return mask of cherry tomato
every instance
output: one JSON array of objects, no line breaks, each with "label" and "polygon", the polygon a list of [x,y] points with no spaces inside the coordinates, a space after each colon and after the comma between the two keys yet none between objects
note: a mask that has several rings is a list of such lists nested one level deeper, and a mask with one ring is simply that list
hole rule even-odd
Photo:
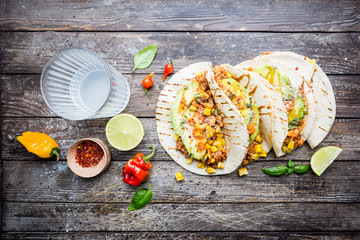
[{"label": "cherry tomato", "polygon": [[142,80],[142,84],[145,90],[145,91],[149,98],[150,100],[149,92],[148,94],[148,89],[153,86],[153,82],[152,77],[154,73],[153,71],[151,74],[150,74]]},{"label": "cherry tomato", "polygon": [[251,124],[247,126],[248,132],[250,134],[254,133],[256,130],[254,123],[252,122]]}]

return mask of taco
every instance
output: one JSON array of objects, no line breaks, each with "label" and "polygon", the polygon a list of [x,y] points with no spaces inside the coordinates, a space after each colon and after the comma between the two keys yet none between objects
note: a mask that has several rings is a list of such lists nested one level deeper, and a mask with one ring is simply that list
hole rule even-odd
[{"label": "taco", "polygon": [[275,152],[278,157],[290,152],[298,147],[302,146],[305,140],[310,136],[314,121],[316,117],[313,94],[310,88],[303,79],[297,72],[286,65],[280,62],[267,59],[255,59],[241,63],[236,67],[256,73],[268,81],[275,89],[278,95],[280,96],[287,111],[288,124],[287,135],[280,150],[274,147]]},{"label": "taco", "polygon": [[335,119],[336,111],[336,105],[333,90],[330,82],[327,76],[317,64],[315,60],[292,52],[267,52],[256,58],[271,59],[282,63],[293,69],[299,74],[300,74],[311,89],[313,93],[316,112],[316,116],[313,128],[307,140],[307,141],[312,148],[316,147],[327,135]]},{"label": "taco", "polygon": [[247,154],[243,161],[243,165],[259,158],[257,157],[266,157],[267,153],[271,150],[273,143],[276,149],[281,149],[283,142],[286,138],[287,120],[287,113],[283,104],[272,85],[266,81],[262,81],[258,75],[248,71],[245,71],[225,64],[215,66],[213,70],[214,76],[214,85],[221,89],[226,96],[225,97],[238,112],[242,117],[247,127],[249,135],[249,145]]},{"label": "taco", "polygon": [[234,110],[226,100],[220,90],[213,85],[211,81],[212,75],[212,67],[210,62],[202,62],[190,65],[173,75],[161,92],[158,101],[156,112],[156,121],[157,131],[161,144],[168,154],[180,165],[184,168],[194,173],[202,175],[218,175],[231,173],[238,168],[247,151],[248,142],[249,136],[245,125],[241,118]]}]

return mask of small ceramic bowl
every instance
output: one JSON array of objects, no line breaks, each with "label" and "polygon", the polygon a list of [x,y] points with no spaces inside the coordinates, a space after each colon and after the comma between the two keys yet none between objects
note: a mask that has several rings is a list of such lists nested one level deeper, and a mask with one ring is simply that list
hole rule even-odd
[{"label": "small ceramic bowl", "polygon": [[[67,162],[71,170],[77,175],[84,178],[90,178],[95,176],[99,174],[107,168],[110,163],[111,159],[111,155],[110,151],[108,147],[102,140],[95,138],[86,138],[76,141],[69,149],[67,155]],[[104,152],[104,154],[102,158],[98,163],[96,166],[88,167],[83,167],[76,162],[75,156],[77,147],[83,142],[86,142],[84,141],[89,141],[94,142],[99,145]]]}]

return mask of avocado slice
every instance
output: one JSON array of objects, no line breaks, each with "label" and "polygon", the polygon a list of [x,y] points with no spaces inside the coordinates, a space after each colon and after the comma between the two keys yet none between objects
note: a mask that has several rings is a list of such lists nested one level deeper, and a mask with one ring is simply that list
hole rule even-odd
[{"label": "avocado slice", "polygon": [[245,100],[245,106],[241,110],[238,105],[235,104],[239,110],[243,117],[245,123],[247,126],[250,122],[251,118],[251,104],[250,97],[247,91],[240,83],[235,80],[231,78],[221,79],[221,83],[220,87],[223,92],[229,97],[231,101],[235,98],[240,96],[244,98]]},{"label": "avocado slice", "polygon": [[302,97],[298,96],[294,99],[294,105],[293,107],[288,114],[289,130],[293,129],[297,127],[299,122],[304,118],[307,111],[304,99]]},{"label": "avocado slice", "polygon": [[250,143],[250,145],[259,133],[259,111],[257,106],[252,100],[252,121],[254,122],[256,130],[255,131],[255,132],[250,135],[250,140],[249,138]]},{"label": "avocado slice", "polygon": [[294,90],[288,77],[280,73],[276,68],[269,65],[264,65],[264,66],[254,69],[254,73],[255,72],[265,78],[276,90],[281,96],[284,102],[292,99],[294,98]]},{"label": "avocado slice", "polygon": [[171,107],[171,118],[172,124],[176,134],[181,137],[183,132],[183,127],[181,126],[181,122],[184,116],[186,111],[191,103],[195,98],[195,94],[196,94],[200,91],[199,87],[199,83],[195,82],[191,82],[180,89],[178,93],[176,98]]},{"label": "avocado slice", "polygon": [[201,142],[200,139],[196,139],[193,135],[193,126],[189,125],[187,120],[192,118],[194,116],[195,112],[188,109],[185,114],[183,118],[182,123],[184,131],[183,130],[182,140],[185,147],[189,153],[191,157],[192,158],[200,160],[201,159],[205,156],[207,149],[200,151],[199,152],[198,145]]}]

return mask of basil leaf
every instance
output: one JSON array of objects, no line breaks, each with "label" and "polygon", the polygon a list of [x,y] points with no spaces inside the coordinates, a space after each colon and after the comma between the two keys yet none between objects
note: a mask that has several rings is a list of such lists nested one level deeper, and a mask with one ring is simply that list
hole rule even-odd
[{"label": "basil leaf", "polygon": [[287,172],[287,173],[284,174],[287,175],[288,175],[292,173],[293,171],[292,167],[291,169],[290,167]]},{"label": "basil leaf", "polygon": [[294,168],[295,165],[293,161],[289,160],[288,165],[289,168]]},{"label": "basil leaf", "polygon": [[299,165],[295,167],[294,168],[294,172],[298,174],[303,174],[309,171],[310,167],[307,165]]},{"label": "basil leaf", "polygon": [[289,168],[285,166],[276,166],[278,167],[273,167],[262,169],[263,172],[269,175],[274,176],[280,176],[286,173],[287,173]]},{"label": "basil leaf", "polygon": [[152,194],[151,189],[152,187],[148,188],[150,189],[143,188],[138,190],[134,195],[131,200],[128,210],[132,211],[134,210],[138,210],[146,206],[152,199]]},{"label": "basil leaf", "polygon": [[157,51],[157,45],[152,45],[144,49],[137,53],[134,57],[134,69],[131,71],[133,71],[136,69],[142,69],[146,68],[150,66],[154,58]]}]

